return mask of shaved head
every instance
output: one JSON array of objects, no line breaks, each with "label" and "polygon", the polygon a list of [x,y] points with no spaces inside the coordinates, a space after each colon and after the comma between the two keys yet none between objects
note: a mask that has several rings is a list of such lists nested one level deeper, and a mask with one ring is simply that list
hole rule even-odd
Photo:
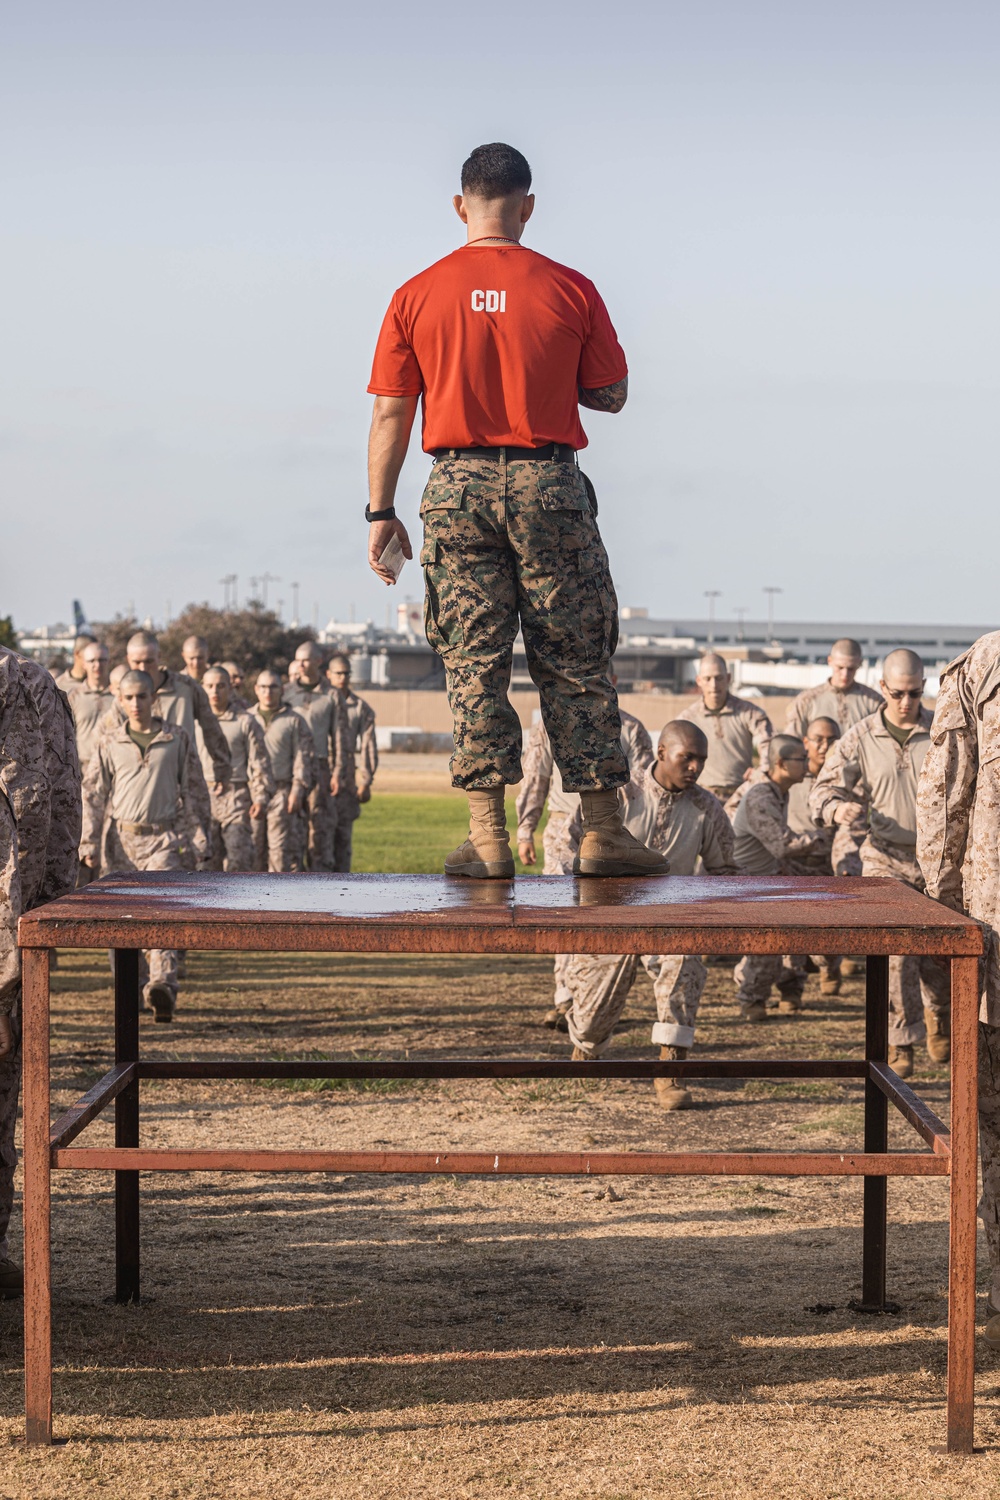
[{"label": "shaved head", "polygon": [[698,666],[698,675],[706,675],[710,672],[720,671],[728,674],[728,667],[724,658],[716,652],[708,652],[700,660]]},{"label": "shaved head", "polygon": [[204,675],[203,681],[203,685],[207,685],[210,680],[223,680],[228,686],[230,683],[230,676],[227,670],[222,665],[216,665],[207,669]]},{"label": "shaved head", "polygon": [[790,756],[804,756],[804,748],[802,740],[795,736],[782,734],[772,737],[769,746],[769,769],[774,770],[780,762],[784,761]]},{"label": "shaved head", "polygon": [[198,653],[203,654],[207,654],[208,650],[208,644],[205,639],[197,635],[192,635],[184,640],[182,647],[182,654],[186,655]]},{"label": "shaved head", "polygon": [[681,720],[675,720],[666,724],[661,731],[658,741],[658,750],[663,749],[671,750],[682,746],[693,754],[708,757],[708,741],[703,731],[693,723]]},{"label": "shaved head", "polygon": [[129,670],[127,663],[120,663],[111,670],[109,678],[109,685],[112,690],[116,692],[120,685],[122,679]]},{"label": "shaved head", "polygon": [[323,657],[323,652],[319,645],[312,641],[306,641],[298,646],[295,653],[295,659],[301,661],[312,660],[321,661]]},{"label": "shaved head", "polygon": [[724,708],[729,693],[730,675],[726,661],[718,653],[710,652],[704,655],[699,662],[696,682],[701,694],[706,708],[713,713]]},{"label": "shaved head", "polygon": [[127,653],[138,648],[159,647],[158,639],[153,633],[143,630],[136,632],[130,637],[126,647]]},{"label": "shaved head", "polygon": [[852,638],[841,638],[835,642],[829,655],[855,660],[860,663],[863,655],[860,643]]},{"label": "shaved head", "polygon": [[133,669],[128,669],[122,675],[119,686],[120,690],[123,694],[130,689],[143,688],[152,698],[154,691],[154,683],[152,677],[144,671]]},{"label": "shaved head", "polygon": [[281,679],[275,672],[266,669],[257,674],[256,683],[257,686],[281,686]]},{"label": "shaved head", "polygon": [[805,737],[810,738],[819,733],[830,735],[834,738],[840,738],[840,727],[836,721],[828,717],[820,717],[811,721],[806,728]]},{"label": "shaved head", "polygon": [[924,666],[921,658],[917,653],[905,648],[899,648],[889,653],[883,663],[883,681],[893,682],[902,677],[914,677],[922,679],[924,675]]}]

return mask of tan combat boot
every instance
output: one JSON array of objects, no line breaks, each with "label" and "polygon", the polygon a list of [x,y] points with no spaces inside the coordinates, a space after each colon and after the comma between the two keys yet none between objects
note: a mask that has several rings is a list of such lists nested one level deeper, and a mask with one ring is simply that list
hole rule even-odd
[{"label": "tan combat boot", "polygon": [[[677,1110],[691,1107],[694,1101],[691,1094],[676,1077],[658,1077],[653,1080],[658,1106],[667,1111]],[[660,1046],[660,1061],[674,1060],[681,1061],[687,1058],[689,1049],[671,1046]]]},{"label": "tan combat boot", "polygon": [[573,871],[576,875],[610,877],[663,875],[669,873],[669,864],[665,857],[649,849],[633,837],[624,827],[623,815],[617,790],[581,792],[583,833],[578,854],[574,860]]},{"label": "tan combat boot", "polygon": [[926,1043],[928,1054],[931,1060],[937,1063],[948,1063],[951,1057],[950,1038],[950,1015],[943,1016],[925,1008],[924,1015],[927,1031]]},{"label": "tan combat boot", "polygon": [[543,1020],[543,1025],[550,1029],[556,1030],[564,1033],[568,1031],[568,1026],[566,1013],[553,1006],[546,1014]]},{"label": "tan combat boot", "polygon": [[745,1022],[756,1023],[765,1022],[769,1019],[766,1002],[762,1001],[741,1003],[740,1012],[740,1019]]},{"label": "tan combat boot", "polygon": [[574,1045],[571,1055],[570,1060],[574,1062],[590,1062],[599,1060],[596,1056],[586,1052],[579,1047]]},{"label": "tan combat boot", "polygon": [[501,786],[479,791],[469,791],[470,827],[468,839],[444,860],[445,873],[480,879],[495,878],[512,879],[515,872],[508,831],[506,827],[505,788]]},{"label": "tan combat boot", "polygon": [[820,991],[822,995],[835,996],[840,995],[841,985],[841,971],[827,966],[821,966],[819,971],[820,983]]},{"label": "tan combat boot", "polygon": [[888,1050],[888,1065],[900,1079],[907,1079],[913,1074],[914,1068],[913,1045],[904,1046],[890,1046]]},{"label": "tan combat boot", "polygon": [[841,973],[842,977],[853,977],[864,974],[865,970],[865,960],[851,957],[842,959],[841,968]]}]

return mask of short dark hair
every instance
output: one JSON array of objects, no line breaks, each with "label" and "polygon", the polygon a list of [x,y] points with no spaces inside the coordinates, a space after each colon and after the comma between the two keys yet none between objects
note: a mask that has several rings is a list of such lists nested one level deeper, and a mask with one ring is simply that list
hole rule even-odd
[{"label": "short dark hair", "polygon": [[530,167],[524,156],[514,148],[504,143],[492,143],[476,147],[462,166],[461,181],[462,192],[491,200],[510,196],[517,192],[528,193],[532,180]]}]

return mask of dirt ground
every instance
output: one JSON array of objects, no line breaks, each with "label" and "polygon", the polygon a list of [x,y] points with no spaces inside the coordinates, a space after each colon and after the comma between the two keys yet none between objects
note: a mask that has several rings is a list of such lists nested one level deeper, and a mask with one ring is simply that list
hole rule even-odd
[{"label": "dirt ground", "polygon": [[[0,1303],[0,1376],[7,1447],[0,1497],[319,1497],[732,1497],[989,1496],[1000,1482],[1000,1369],[981,1349],[977,1438],[985,1453],[965,1460],[941,1456],[945,1364],[946,1184],[932,1179],[890,1184],[889,1287],[902,1312],[873,1320],[848,1309],[860,1289],[860,1183],[845,1179],[613,1179],[614,1193],[595,1180],[145,1175],[143,1179],[143,1304],[126,1308],[111,1304],[113,1209],[110,1177],[95,1173],[54,1178],[56,1429],[67,1444],[46,1452],[21,1450],[21,1304]],[[143,1143],[569,1148],[857,1147],[861,1143],[860,1085],[698,1084],[696,1110],[665,1116],[644,1083],[465,1082],[322,1088],[254,1083],[144,1085]],[[565,1041],[537,1024],[551,990],[546,959],[193,956],[174,1027],[142,1026],[148,1056],[564,1055]],[[862,1042],[862,981],[850,980],[840,998],[822,1001],[812,979],[805,1015],[750,1029],[736,1021],[728,972],[712,968],[699,1039],[712,1055],[859,1056]],[[104,954],[63,954],[54,984],[54,1075],[59,1109],[103,1073],[111,1055],[111,992]],[[651,989],[639,979],[614,1054],[650,1056]],[[925,1065],[917,1082],[936,1110],[947,1112],[946,1073]],[[100,1121],[81,1140],[110,1138]],[[905,1126],[894,1127],[894,1144],[913,1140]]]}]

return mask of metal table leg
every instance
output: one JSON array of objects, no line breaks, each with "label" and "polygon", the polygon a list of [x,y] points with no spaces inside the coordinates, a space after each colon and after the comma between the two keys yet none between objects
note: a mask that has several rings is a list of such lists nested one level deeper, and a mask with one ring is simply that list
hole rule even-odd
[{"label": "metal table leg", "polygon": [[975,958],[953,958],[951,964],[952,1019],[951,1182],[947,1419],[947,1451],[970,1454],[974,1448],[975,1316],[977,1228],[978,1065],[979,960]]},{"label": "metal table leg", "polygon": [[[887,1176],[864,1178],[863,1218],[863,1265],[862,1298],[857,1310],[875,1313],[886,1310]],[[866,1057],[867,1061],[886,1062],[888,1053],[888,958],[868,956],[866,968]],[[885,1152],[888,1147],[888,1099],[875,1083],[868,1079],[865,1086],[864,1148],[866,1152]]]},{"label": "metal table leg", "polygon": [[23,1085],[25,1296],[24,1310],[26,1442],[30,1445],[48,1445],[52,1443],[51,1238],[50,1211],[49,950],[25,949],[22,956]]},{"label": "metal table leg", "polygon": [[[119,1170],[115,1174],[116,1269],[115,1300],[119,1303],[138,1302],[140,1297],[140,1219],[139,1172]],[[117,1063],[139,1061],[139,951],[135,949],[116,949],[114,956],[115,991],[115,1059]],[[136,1148],[139,1144],[139,1081],[135,1080],[125,1088],[115,1101],[115,1146]]]}]

